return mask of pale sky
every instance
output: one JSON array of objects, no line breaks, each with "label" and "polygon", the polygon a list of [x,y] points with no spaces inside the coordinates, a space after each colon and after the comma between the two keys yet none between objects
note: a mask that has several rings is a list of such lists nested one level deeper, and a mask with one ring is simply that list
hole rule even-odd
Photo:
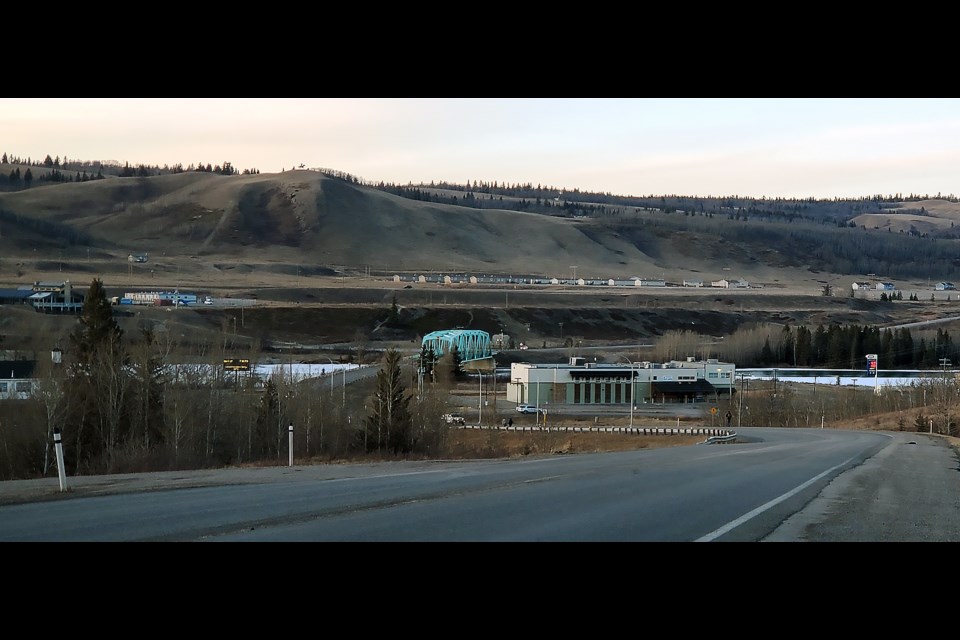
[{"label": "pale sky", "polygon": [[960,98],[191,98],[0,98],[0,153],[41,161],[45,156],[149,165],[231,164],[238,170],[254,168],[268,174],[299,166],[335,169],[371,182],[411,183],[492,181],[623,195],[750,196],[754,197],[823,198],[902,194],[960,195]]}]

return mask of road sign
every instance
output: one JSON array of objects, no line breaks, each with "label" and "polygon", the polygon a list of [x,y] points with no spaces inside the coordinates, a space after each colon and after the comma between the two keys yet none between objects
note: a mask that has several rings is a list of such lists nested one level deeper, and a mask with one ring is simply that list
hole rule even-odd
[{"label": "road sign", "polygon": [[875,361],[879,358],[877,354],[867,354],[865,358],[869,361]]},{"label": "road sign", "polygon": [[234,359],[223,359],[223,365],[225,370],[234,371],[250,371],[250,363],[249,359],[232,358]]},{"label": "road sign", "polygon": [[717,414],[718,412],[718,408],[716,407],[711,407],[710,412],[713,414]]}]

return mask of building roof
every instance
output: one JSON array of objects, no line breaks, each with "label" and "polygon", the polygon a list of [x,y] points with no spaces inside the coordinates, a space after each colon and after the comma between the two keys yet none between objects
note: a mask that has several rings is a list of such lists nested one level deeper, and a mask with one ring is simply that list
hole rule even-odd
[{"label": "building roof", "polygon": [[673,394],[687,394],[691,393],[702,394],[712,394],[715,390],[714,385],[703,379],[698,379],[694,381],[671,381],[667,382],[663,381],[655,381],[651,383],[651,390],[656,393]]},{"label": "building roof", "polygon": [[0,300],[23,300],[25,299],[34,293],[32,289],[6,288],[0,288]]},{"label": "building roof", "polygon": [[15,360],[11,361],[0,361],[0,381],[12,379],[26,379],[32,377],[37,364],[35,360]]}]

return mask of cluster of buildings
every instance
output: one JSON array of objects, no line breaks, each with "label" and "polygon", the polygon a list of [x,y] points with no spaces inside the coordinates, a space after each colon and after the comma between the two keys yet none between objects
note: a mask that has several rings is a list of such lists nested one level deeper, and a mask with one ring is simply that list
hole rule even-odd
[{"label": "cluster of buildings", "polygon": [[[662,363],[644,361],[609,364],[588,361],[585,357],[571,357],[567,364],[534,364],[525,362],[511,363],[506,400],[519,404],[544,405],[624,405],[700,402],[732,394],[735,386],[736,365],[714,359],[698,360],[694,357]],[[441,357],[455,348],[461,356],[463,369],[481,372],[494,370],[493,345],[503,346],[506,336],[499,334],[493,339],[484,331],[456,329],[437,331],[425,335],[422,341],[422,350],[428,350]]]},{"label": "cluster of buildings", "polygon": [[[695,287],[705,287],[704,281],[696,279],[684,279],[681,285],[666,282],[663,278],[653,278],[633,277],[625,279],[549,278],[530,276],[515,277],[511,276],[482,276],[462,274],[436,275],[398,275],[393,275],[393,281],[398,283],[439,284],[445,285],[462,284],[491,284],[495,285],[514,284],[537,285],[587,286],[636,287],[665,287],[672,286]],[[741,278],[734,280],[722,279],[709,282],[709,288],[751,288],[750,283]]]},{"label": "cluster of buildings", "polygon": [[[873,283],[866,281],[855,281],[851,286],[853,291],[867,291],[871,290],[882,291],[897,291],[896,285],[892,282],[884,281]],[[956,290],[955,284],[949,282],[938,282],[933,287],[935,291],[951,291]]]}]

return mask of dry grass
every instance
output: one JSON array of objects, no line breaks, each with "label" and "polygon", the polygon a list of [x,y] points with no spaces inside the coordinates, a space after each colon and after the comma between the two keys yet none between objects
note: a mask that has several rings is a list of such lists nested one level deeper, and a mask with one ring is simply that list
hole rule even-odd
[{"label": "dry grass", "polygon": [[668,436],[650,436],[616,433],[525,432],[521,433],[501,430],[483,430],[461,429],[452,433],[449,439],[447,457],[458,459],[517,457],[532,455],[545,455],[621,451],[691,445],[705,440],[703,436],[672,435]]}]

